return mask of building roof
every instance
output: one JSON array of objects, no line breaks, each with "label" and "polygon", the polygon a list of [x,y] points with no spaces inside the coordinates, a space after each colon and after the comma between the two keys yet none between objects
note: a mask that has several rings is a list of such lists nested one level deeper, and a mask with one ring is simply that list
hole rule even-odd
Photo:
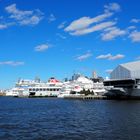
[{"label": "building roof", "polygon": [[140,70],[140,61],[133,61],[135,62],[123,63],[125,64],[120,64],[120,66],[124,67],[129,70],[134,71]]}]

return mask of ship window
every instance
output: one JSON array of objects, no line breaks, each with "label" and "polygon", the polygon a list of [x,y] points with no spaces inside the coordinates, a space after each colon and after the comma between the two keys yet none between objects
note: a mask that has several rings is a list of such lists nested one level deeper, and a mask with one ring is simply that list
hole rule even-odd
[{"label": "ship window", "polygon": [[29,91],[32,91],[32,89],[29,89]]},{"label": "ship window", "polygon": [[52,89],[49,90],[52,91]]},{"label": "ship window", "polygon": [[34,91],[35,91],[35,89],[31,89]]},{"label": "ship window", "polygon": [[53,91],[56,91],[56,89],[53,89]]},{"label": "ship window", "polygon": [[44,89],[40,88],[40,92],[41,91]]},{"label": "ship window", "polygon": [[36,91],[39,91],[39,89],[36,89]]},{"label": "ship window", "polygon": [[46,91],[45,87],[43,90],[44,91]]}]

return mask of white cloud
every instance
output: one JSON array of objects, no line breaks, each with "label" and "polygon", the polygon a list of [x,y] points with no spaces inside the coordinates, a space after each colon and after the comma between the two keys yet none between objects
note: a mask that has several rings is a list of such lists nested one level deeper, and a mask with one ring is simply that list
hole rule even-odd
[{"label": "white cloud", "polygon": [[133,19],[129,22],[136,23],[140,23],[140,19],[134,19],[136,18]]},{"label": "white cloud", "polygon": [[0,30],[5,29],[8,27],[6,24],[0,24]]},{"label": "white cloud", "polygon": [[35,51],[40,52],[46,51],[49,47],[50,46],[46,44],[42,44],[40,45],[39,45],[35,47]]},{"label": "white cloud", "polygon": [[116,24],[116,22],[111,21],[107,22],[103,22],[94,26],[80,30],[77,30],[74,32],[69,33],[72,35],[78,35],[76,36],[88,34],[93,32],[100,31],[104,29],[112,26]]},{"label": "white cloud", "polygon": [[76,60],[82,61],[87,59],[93,55],[89,52],[87,52],[87,53],[77,57]]},{"label": "white cloud", "polygon": [[24,62],[16,61],[2,61],[1,60],[0,65],[6,65],[15,66],[24,65]]},{"label": "white cloud", "polygon": [[[76,35],[78,36],[88,34],[96,31],[100,31],[104,29],[112,26],[116,24],[116,21],[108,21],[102,22],[105,20],[106,20],[112,16],[116,11],[120,11],[120,9],[121,9],[119,4],[115,3],[111,3],[109,4],[104,6],[105,10],[104,8],[104,13],[95,17],[92,18],[87,16],[79,18],[80,19],[75,20],[68,25],[70,26],[68,26],[63,30],[67,32],[68,32],[72,35]],[[122,32],[121,33],[122,35]]]},{"label": "white cloud", "polygon": [[104,33],[101,34],[102,38],[102,40],[108,41],[106,40],[111,40],[119,36],[122,36],[126,34],[127,32],[127,31],[119,29],[120,28],[114,27],[109,27],[111,28],[107,28]]},{"label": "white cloud", "polygon": [[69,26],[65,28],[65,31],[69,32],[70,31],[75,31],[83,29],[85,29],[91,25],[91,24],[96,23],[102,21],[111,16],[112,16],[112,13],[104,13],[104,14],[97,16],[93,18],[87,17],[83,17],[72,22]]},{"label": "white cloud", "polygon": [[53,14],[49,14],[51,15],[48,17],[48,22],[52,22],[56,20],[56,18]]},{"label": "white cloud", "polygon": [[111,54],[107,54],[105,55],[100,55],[95,58],[98,59],[108,59],[113,56]]},{"label": "white cloud", "polygon": [[4,9],[7,11],[8,14],[9,12],[10,16],[9,18],[13,19],[21,25],[35,25],[39,23],[43,17],[43,13],[38,9],[37,9],[33,11],[27,11],[19,10],[16,6],[16,4],[13,4],[8,6]]},{"label": "white cloud", "polygon": [[59,26],[58,24],[58,29],[61,29],[65,27],[66,22],[62,22]]},{"label": "white cloud", "polygon": [[136,29],[136,26],[130,26],[126,29],[131,30]]},{"label": "white cloud", "polygon": [[121,10],[121,8],[119,4],[117,3],[109,3],[109,4],[104,6],[105,10],[105,12],[114,11],[116,12]]},{"label": "white cloud", "polygon": [[21,25],[31,25],[29,24],[34,25],[35,25],[39,23],[41,19],[41,18],[35,15],[30,18],[26,19],[25,19],[21,21],[20,22]]},{"label": "white cloud", "polygon": [[130,37],[132,41],[135,42],[140,42],[140,32],[135,30],[136,31],[134,31],[129,35],[129,39]]},{"label": "white cloud", "polygon": [[124,55],[120,54],[114,55],[114,56],[111,54],[107,54],[105,55],[100,55],[95,58],[97,59],[101,59],[114,60],[121,59],[125,57]]},{"label": "white cloud", "polygon": [[117,55],[110,57],[109,60],[115,60],[124,58],[125,56],[121,54],[117,54]]}]

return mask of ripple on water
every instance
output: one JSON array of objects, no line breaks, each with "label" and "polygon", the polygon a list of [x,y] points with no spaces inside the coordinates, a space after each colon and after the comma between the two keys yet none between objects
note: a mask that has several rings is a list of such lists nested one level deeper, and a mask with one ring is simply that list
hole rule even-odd
[{"label": "ripple on water", "polygon": [[140,102],[136,101],[118,101],[96,100],[89,101],[75,100],[51,99],[33,99],[11,98],[0,98],[0,140],[47,140],[54,140],[52,139],[59,140],[91,140],[95,139],[102,140],[130,140],[135,139],[135,140],[139,139],[140,135],[139,130],[140,132]]}]

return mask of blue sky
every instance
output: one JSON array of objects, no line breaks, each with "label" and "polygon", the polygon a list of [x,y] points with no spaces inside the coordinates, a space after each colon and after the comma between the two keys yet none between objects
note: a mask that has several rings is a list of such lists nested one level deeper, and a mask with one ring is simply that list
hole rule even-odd
[{"label": "blue sky", "polygon": [[19,78],[32,79],[36,76],[39,76],[42,80],[46,80],[52,76],[62,79],[66,77],[70,77],[74,72],[79,72],[90,77],[94,69],[97,73],[97,74],[104,77],[108,76],[108,73],[119,64],[140,59],[140,11],[139,13],[140,3],[138,0],[90,0],[44,0],[38,1],[40,0],[0,0],[0,78],[0,88],[7,88],[13,86],[15,81]]}]

